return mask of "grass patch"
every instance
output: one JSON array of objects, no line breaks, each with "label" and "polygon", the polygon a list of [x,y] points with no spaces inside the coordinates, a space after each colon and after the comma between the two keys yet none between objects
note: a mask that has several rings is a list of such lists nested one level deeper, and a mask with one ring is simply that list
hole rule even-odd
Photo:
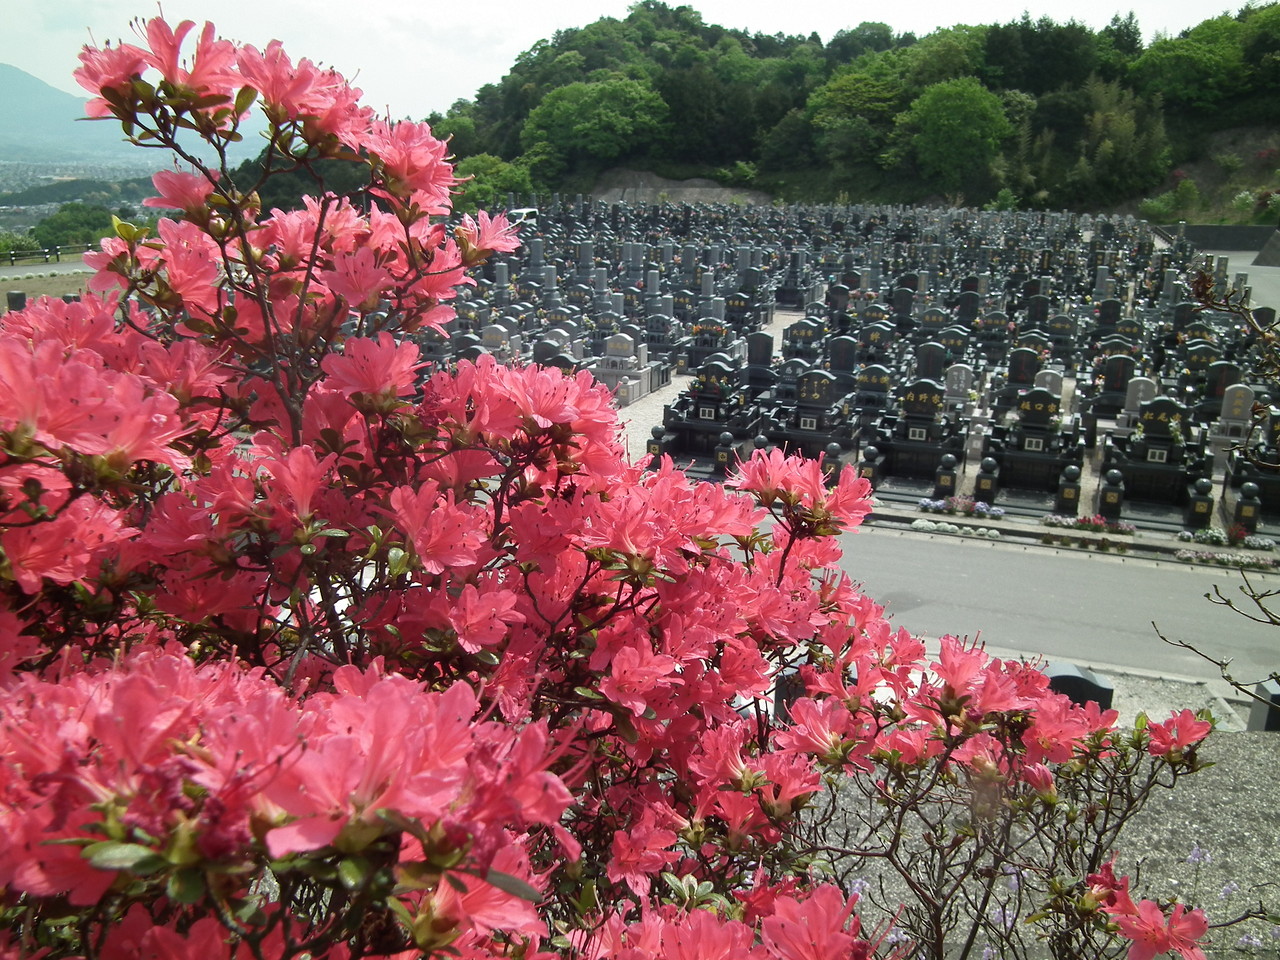
[{"label": "grass patch", "polygon": [[[28,279],[22,274],[15,276],[0,276],[0,289],[6,291],[19,291],[27,294],[28,303],[42,296],[60,297],[70,294],[82,294],[92,274],[86,272],[51,276],[43,275]],[[0,313],[7,312],[7,296],[0,300]],[[41,272],[33,269],[33,273]]]}]

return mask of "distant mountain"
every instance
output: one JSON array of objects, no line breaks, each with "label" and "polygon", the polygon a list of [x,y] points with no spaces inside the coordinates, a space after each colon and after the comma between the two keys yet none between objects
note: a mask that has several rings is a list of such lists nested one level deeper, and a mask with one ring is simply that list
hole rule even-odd
[{"label": "distant mountain", "polygon": [[[147,152],[124,141],[120,123],[110,120],[91,121],[83,119],[86,99],[64,92],[11,65],[0,63],[0,88],[6,92],[0,99],[0,161],[38,163],[132,160],[144,167],[158,165]],[[245,129],[245,140],[234,153],[237,161],[256,155],[261,143],[253,133]]]},{"label": "distant mountain", "polygon": [[49,162],[123,159],[138,151],[124,143],[119,123],[81,121],[87,99],[63,92],[8,64],[0,63],[0,89],[5,89],[5,96],[0,99],[0,161]]}]

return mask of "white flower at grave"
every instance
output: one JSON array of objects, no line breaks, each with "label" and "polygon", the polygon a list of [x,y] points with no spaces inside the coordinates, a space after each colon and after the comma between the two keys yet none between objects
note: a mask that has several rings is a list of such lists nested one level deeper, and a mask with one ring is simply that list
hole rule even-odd
[{"label": "white flower at grave", "polygon": [[1000,539],[1001,535],[1000,530],[992,528],[987,530],[986,535],[988,539]]}]

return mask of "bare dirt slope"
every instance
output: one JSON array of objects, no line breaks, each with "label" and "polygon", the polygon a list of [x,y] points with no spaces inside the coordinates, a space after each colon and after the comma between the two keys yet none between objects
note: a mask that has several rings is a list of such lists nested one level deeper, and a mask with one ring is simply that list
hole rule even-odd
[{"label": "bare dirt slope", "polygon": [[595,199],[608,202],[647,203],[671,202],[676,203],[708,203],[769,204],[773,198],[764,192],[722,186],[709,179],[670,180],[647,172],[618,168],[603,173],[597,182],[593,195]]}]

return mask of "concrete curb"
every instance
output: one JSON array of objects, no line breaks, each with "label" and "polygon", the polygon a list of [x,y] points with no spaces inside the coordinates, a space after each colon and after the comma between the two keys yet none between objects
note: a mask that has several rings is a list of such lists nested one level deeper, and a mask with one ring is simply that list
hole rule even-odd
[{"label": "concrete curb", "polygon": [[[976,518],[962,515],[939,514],[877,506],[865,522],[911,531],[911,524],[920,519],[954,524],[958,527],[993,529],[999,531],[1000,537],[979,542],[1014,544],[1049,549],[1088,549],[1101,554],[1178,563],[1188,563],[1214,567],[1228,567],[1228,565],[1181,559],[1175,555],[1184,550],[1211,552],[1251,559],[1268,559],[1274,556],[1265,552],[1228,547],[1213,547],[1177,540],[1175,535],[1141,530],[1131,535],[1095,532],[1063,527],[1052,527],[1006,516],[999,519]],[[1249,568],[1249,572],[1265,576],[1280,575],[1280,568],[1272,571]],[[1045,542],[1051,536],[1057,543]]]}]

